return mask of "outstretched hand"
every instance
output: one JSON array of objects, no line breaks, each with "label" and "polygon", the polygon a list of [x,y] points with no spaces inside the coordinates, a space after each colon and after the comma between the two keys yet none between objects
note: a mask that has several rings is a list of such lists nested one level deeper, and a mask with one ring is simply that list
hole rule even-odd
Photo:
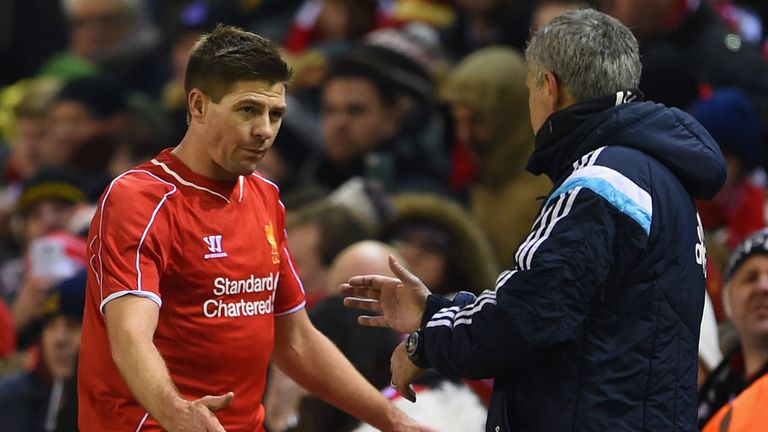
[{"label": "outstretched hand", "polygon": [[389,327],[401,332],[407,333],[415,331],[419,328],[426,305],[426,301],[430,291],[418,278],[398,263],[391,255],[389,261],[389,266],[396,278],[378,275],[357,276],[350,278],[348,282],[340,286],[340,290],[343,295],[347,296],[344,300],[344,306],[361,309],[377,313],[382,315],[363,315],[358,318],[359,324],[372,327]]}]

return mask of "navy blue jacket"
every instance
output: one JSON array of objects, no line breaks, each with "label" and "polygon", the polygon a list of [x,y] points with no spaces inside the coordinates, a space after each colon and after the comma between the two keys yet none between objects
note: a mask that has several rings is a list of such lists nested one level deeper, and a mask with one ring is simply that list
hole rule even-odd
[{"label": "navy blue jacket", "polygon": [[516,252],[514,268],[499,275],[495,291],[487,291],[476,298],[463,292],[451,302],[430,295],[423,321],[423,355],[428,363],[447,375],[474,378],[496,378],[486,431],[695,431],[697,426],[696,405],[697,348],[705,285],[705,251],[703,232],[692,198],[711,198],[725,181],[725,160],[709,134],[685,112],[649,102],[625,102],[630,92],[571,106],[550,116],[537,136],[535,149],[526,169],[536,174],[547,173],[555,186],[545,200],[529,236]]}]

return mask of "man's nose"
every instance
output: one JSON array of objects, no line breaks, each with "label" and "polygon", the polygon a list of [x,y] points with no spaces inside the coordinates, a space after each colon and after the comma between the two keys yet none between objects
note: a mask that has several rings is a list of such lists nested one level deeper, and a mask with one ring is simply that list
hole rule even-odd
[{"label": "man's nose", "polygon": [[260,116],[253,121],[251,132],[253,136],[258,137],[266,141],[271,141],[275,134],[274,128],[270,118],[268,114],[266,115]]}]

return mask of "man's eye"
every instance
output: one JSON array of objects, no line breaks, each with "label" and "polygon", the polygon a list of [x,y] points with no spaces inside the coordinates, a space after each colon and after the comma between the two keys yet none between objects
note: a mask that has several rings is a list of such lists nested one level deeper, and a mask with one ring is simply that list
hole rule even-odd
[{"label": "man's eye", "polygon": [[249,106],[246,106],[239,109],[240,112],[251,114],[255,112],[255,110],[253,107]]},{"label": "man's eye", "polygon": [[270,113],[270,114],[273,120],[278,120],[282,119],[283,115],[283,113],[278,111],[274,111]]}]

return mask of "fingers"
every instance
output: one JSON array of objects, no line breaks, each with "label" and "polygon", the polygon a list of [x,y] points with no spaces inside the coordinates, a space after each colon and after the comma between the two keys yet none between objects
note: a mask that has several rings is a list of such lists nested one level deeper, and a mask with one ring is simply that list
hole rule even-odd
[{"label": "fingers", "polygon": [[395,256],[390,255],[388,259],[390,268],[395,276],[400,280],[404,282],[416,283],[420,283],[420,280],[413,274],[399,263],[394,257]]},{"label": "fingers", "polygon": [[361,276],[354,276],[348,280],[348,285],[355,287],[363,287],[377,289],[381,289],[388,286],[392,286],[401,282],[396,278],[380,275],[363,275]]},{"label": "fingers", "polygon": [[205,406],[212,411],[215,412],[228,406],[234,397],[234,392],[228,392],[227,394],[218,396],[205,396],[200,399],[200,403]]},{"label": "fingers", "polygon": [[382,309],[379,300],[369,299],[365,298],[351,297],[347,297],[343,299],[343,304],[348,307],[353,308],[380,313],[382,312]]},{"label": "fingers", "polygon": [[416,403],[416,398],[415,391],[413,386],[409,384],[410,385],[407,385],[405,389],[397,389],[404,398],[412,403]]},{"label": "fingers", "polygon": [[339,288],[341,294],[345,296],[362,297],[373,299],[379,299],[381,295],[381,290],[374,288],[366,287],[352,286],[348,284],[342,284]]},{"label": "fingers", "polygon": [[358,323],[361,325],[371,327],[382,327],[386,328],[390,327],[389,323],[386,320],[384,316],[367,316],[363,315],[358,317]]}]

